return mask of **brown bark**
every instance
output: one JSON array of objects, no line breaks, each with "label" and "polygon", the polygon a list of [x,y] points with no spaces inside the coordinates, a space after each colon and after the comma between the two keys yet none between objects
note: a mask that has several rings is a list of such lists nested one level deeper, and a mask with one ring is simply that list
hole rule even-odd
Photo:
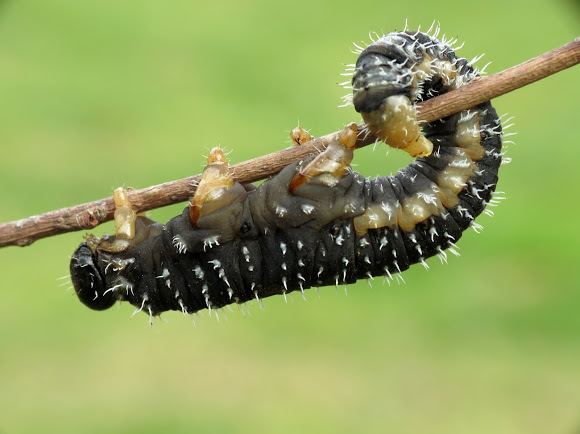
[{"label": "brown bark", "polygon": [[[419,119],[429,121],[440,119],[522,87],[580,63],[580,37],[567,44],[491,76],[477,79],[471,83],[454,91],[429,100],[419,106]],[[38,239],[68,232],[92,228],[113,218],[114,208],[112,197],[102,199],[53,211],[11,222],[0,224],[0,248],[11,245],[26,246]],[[324,148],[338,133],[334,132],[313,140],[303,145],[282,150],[233,165],[232,168],[235,179],[244,183],[263,179],[276,173],[286,166]],[[144,211],[188,200],[195,191],[194,184],[200,179],[198,175],[130,191],[129,198],[136,211]],[[363,147],[374,142],[374,137],[359,138],[357,148]]]}]

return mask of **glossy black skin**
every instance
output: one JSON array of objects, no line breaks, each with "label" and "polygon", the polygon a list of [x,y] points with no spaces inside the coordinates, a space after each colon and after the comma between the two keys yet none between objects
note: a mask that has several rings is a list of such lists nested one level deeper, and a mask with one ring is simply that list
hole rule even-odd
[{"label": "glossy black skin", "polygon": [[[76,291],[82,302],[93,309],[107,309],[117,300],[124,300],[153,315],[169,310],[198,311],[318,286],[353,283],[358,279],[373,276],[391,276],[452,246],[485,208],[495,188],[501,157],[501,128],[496,112],[488,102],[477,107],[483,124],[495,129],[495,133],[481,131],[481,142],[486,155],[476,163],[478,169],[460,194],[458,205],[417,225],[411,233],[395,228],[370,229],[366,234],[357,236],[352,218],[363,213],[369,204],[401,200],[433,183],[451,159],[458,114],[423,126],[424,135],[434,143],[434,151],[429,157],[419,158],[395,175],[369,179],[355,173],[348,173],[331,189],[315,179],[289,194],[289,183],[300,167],[296,164],[291,165],[257,188],[243,193],[238,201],[202,218],[194,228],[190,222],[187,209],[152,234],[135,243],[127,250],[117,254],[91,250],[83,243],[74,254],[71,263],[71,273]],[[369,94],[369,100],[354,101],[358,110],[377,106],[376,94]],[[424,87],[424,96],[428,91],[443,92],[442,84],[435,79]],[[379,55],[404,62],[397,50],[383,50]],[[128,262],[118,271],[109,264],[114,260]],[[359,64],[365,63],[365,56],[377,56],[376,50],[371,50],[360,57]],[[213,237],[219,237],[219,245],[206,243]],[[112,290],[119,282],[132,284]],[[441,56],[452,56],[446,51]]]},{"label": "glossy black skin", "polygon": [[72,281],[77,295],[81,302],[92,309],[97,310],[104,310],[110,308],[117,300],[113,293],[104,294],[106,290],[104,275],[96,265],[96,259],[86,243],[82,243],[73,254],[70,264],[70,272]]}]

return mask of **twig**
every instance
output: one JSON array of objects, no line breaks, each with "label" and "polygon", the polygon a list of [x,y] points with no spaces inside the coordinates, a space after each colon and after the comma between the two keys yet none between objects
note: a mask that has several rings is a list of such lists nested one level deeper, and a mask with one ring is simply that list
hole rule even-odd
[{"label": "twig", "polygon": [[[563,46],[552,50],[518,65],[493,75],[475,80],[471,83],[454,91],[429,100],[418,106],[419,118],[425,121],[431,121],[445,117],[522,87],[580,63],[580,37]],[[11,222],[0,224],[0,248],[11,245],[26,246],[38,239],[68,232],[92,228],[113,218],[114,208],[113,199],[109,197],[95,201],[57,210]],[[252,182],[273,175],[292,162],[297,161],[324,148],[335,137],[336,132],[313,140],[307,144],[289,148],[233,165],[232,168],[235,179],[243,183]],[[195,183],[200,180],[198,175],[136,190],[130,191],[129,197],[135,209],[139,211],[145,211],[188,200],[195,191]],[[375,137],[360,137],[357,147],[363,147],[374,142]]]}]

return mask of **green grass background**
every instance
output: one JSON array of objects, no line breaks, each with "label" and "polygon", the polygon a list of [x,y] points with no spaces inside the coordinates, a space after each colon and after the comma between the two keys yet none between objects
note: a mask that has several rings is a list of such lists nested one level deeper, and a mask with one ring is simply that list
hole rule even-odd
[{"label": "green grass background", "polygon": [[[0,249],[0,433],[449,433],[572,433],[580,430],[580,279],[578,102],[580,73],[577,67],[496,100],[498,111],[516,116],[517,144],[508,149],[514,163],[503,167],[499,189],[508,194],[494,218],[482,217],[483,234],[468,232],[460,242],[462,256],[444,266],[432,259],[429,273],[417,266],[405,273],[406,285],[387,287],[378,278],[371,289],[364,281],[349,288],[310,290],[307,303],[296,297],[267,299],[262,310],[255,304],[223,311],[219,322],[204,311],[193,319],[171,312],[150,327],[145,314],[129,319],[132,308],[125,304],[101,313],[89,311],[57,278],[67,273],[69,256],[82,237],[80,232],[43,240],[27,248]],[[440,20],[443,31],[466,42],[462,55],[469,58],[484,51],[493,73],[569,41],[578,34],[580,19],[577,3],[546,0],[466,2],[220,1],[208,2],[17,0],[0,2],[0,222],[107,196],[118,185],[141,187],[199,172],[208,149],[218,143],[230,150],[234,163],[288,146],[288,131],[299,122],[316,134],[328,133],[359,117],[352,108],[338,109],[342,66],[354,61],[350,43],[368,39],[367,32],[400,30],[407,17],[411,26]],[[357,169],[368,175],[390,173],[409,160],[381,147],[356,153]],[[182,204],[151,213],[163,222],[180,211]],[[112,230],[108,224],[96,232]]]}]

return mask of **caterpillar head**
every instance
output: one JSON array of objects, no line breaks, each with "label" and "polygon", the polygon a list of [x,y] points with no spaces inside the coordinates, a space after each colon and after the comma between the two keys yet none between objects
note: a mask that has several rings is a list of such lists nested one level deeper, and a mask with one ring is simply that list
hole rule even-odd
[{"label": "caterpillar head", "polygon": [[386,45],[379,40],[365,49],[357,59],[355,71],[352,79],[353,91],[353,104],[358,113],[367,113],[377,110],[387,97],[395,95],[409,95],[412,83],[412,75],[406,65],[408,58],[397,46]]},{"label": "caterpillar head", "polygon": [[111,291],[106,294],[105,280],[98,267],[96,266],[97,260],[96,256],[86,243],[82,243],[73,254],[70,263],[70,272],[75,291],[80,301],[88,307],[95,310],[104,310],[109,308],[115,303],[116,299]]}]

